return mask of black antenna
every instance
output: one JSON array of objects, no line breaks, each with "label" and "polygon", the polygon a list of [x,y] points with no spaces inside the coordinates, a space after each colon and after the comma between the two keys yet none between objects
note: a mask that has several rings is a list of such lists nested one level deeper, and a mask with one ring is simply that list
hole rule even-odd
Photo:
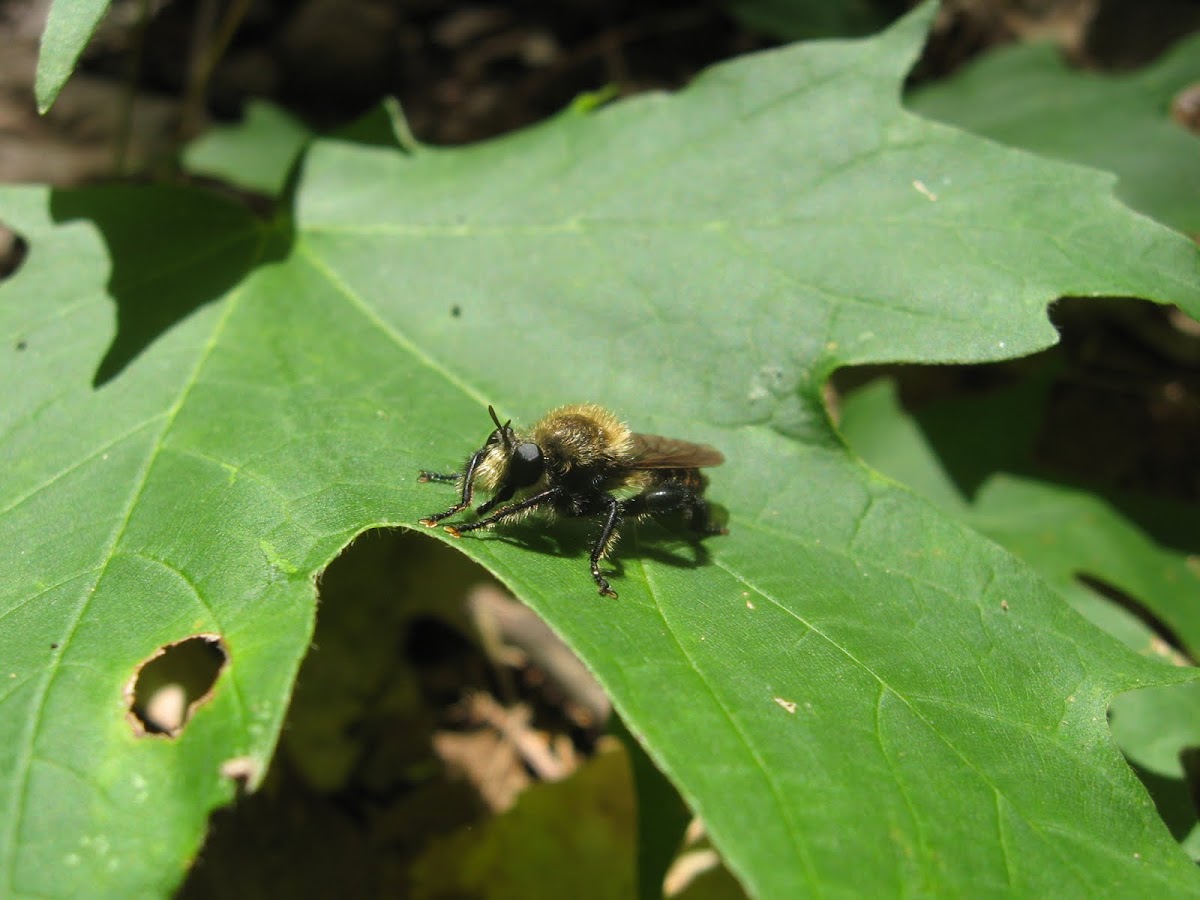
[{"label": "black antenna", "polygon": [[509,435],[510,431],[511,419],[501,425],[493,407],[489,403],[488,411],[493,421],[497,426],[500,432],[502,440],[506,449],[510,449]]}]

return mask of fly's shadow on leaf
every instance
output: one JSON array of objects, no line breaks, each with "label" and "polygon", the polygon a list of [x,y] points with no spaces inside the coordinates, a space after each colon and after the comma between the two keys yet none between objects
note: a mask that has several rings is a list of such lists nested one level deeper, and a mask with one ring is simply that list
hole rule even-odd
[{"label": "fly's shadow on leaf", "polygon": [[106,290],[116,305],[116,333],[93,378],[93,386],[99,388],[117,376],[164,333],[202,307],[217,300],[242,281],[255,266],[285,257],[293,241],[290,219],[276,218],[277,226],[255,219],[246,208],[227,198],[192,188],[110,186],[52,192],[50,213],[58,224],[85,219],[93,224],[107,245],[111,268]]},{"label": "fly's shadow on leaf", "polygon": [[[620,577],[624,574],[623,562],[648,559],[663,565],[696,570],[708,564],[711,555],[703,542],[720,536],[705,537],[691,533],[680,523],[647,521],[625,523],[620,529],[620,537],[607,557],[601,561],[601,570]],[[461,540],[493,540],[545,555],[585,561],[593,548],[599,529],[599,523],[588,520],[551,520],[536,518],[465,534]],[[582,573],[587,574],[585,564]]]}]

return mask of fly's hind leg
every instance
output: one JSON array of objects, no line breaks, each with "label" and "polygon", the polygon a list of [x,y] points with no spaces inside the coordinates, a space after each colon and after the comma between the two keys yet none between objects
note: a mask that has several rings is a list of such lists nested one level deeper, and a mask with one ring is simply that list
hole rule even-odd
[{"label": "fly's hind leg", "polygon": [[669,480],[656,485],[627,501],[626,509],[630,514],[656,516],[678,512],[691,530],[702,536],[728,534],[727,529],[712,523],[712,508],[700,493],[687,482],[680,480]]},{"label": "fly's hind leg", "polygon": [[614,497],[607,495],[603,499],[606,509],[605,520],[590,556],[591,573],[601,595],[615,598],[619,596],[600,571],[599,562],[608,552],[617,539],[617,527],[620,522],[623,504]]}]

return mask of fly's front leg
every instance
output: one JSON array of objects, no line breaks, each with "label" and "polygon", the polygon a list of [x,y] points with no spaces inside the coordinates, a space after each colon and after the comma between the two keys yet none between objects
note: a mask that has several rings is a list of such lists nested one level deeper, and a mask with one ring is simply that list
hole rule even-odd
[{"label": "fly's front leg", "polygon": [[459,502],[444,512],[428,516],[419,520],[420,524],[430,527],[435,526],[439,521],[454,515],[469,506],[472,500],[474,483],[477,469],[485,454],[487,448],[483,448],[472,455],[462,475],[447,475],[422,471],[419,475],[418,482],[434,482],[457,481],[461,476],[463,484],[461,497]]},{"label": "fly's front leg", "polygon": [[615,497],[605,496],[604,500],[607,510],[605,521],[590,556],[591,573],[601,595],[615,598],[619,596],[610,586],[609,582],[600,572],[599,563],[615,541],[617,536],[616,529],[621,517],[622,505]]},{"label": "fly's front leg", "polygon": [[478,507],[475,511],[478,515],[485,516],[493,509],[500,504],[509,501],[515,493],[515,488],[510,485],[505,485],[499,489],[493,497]]},{"label": "fly's front leg", "polygon": [[463,533],[489,527],[505,519],[552,501],[558,496],[558,490],[552,488],[533,495],[521,501],[504,507],[484,519],[469,523],[455,526],[443,526],[446,531],[455,537],[460,537]]}]

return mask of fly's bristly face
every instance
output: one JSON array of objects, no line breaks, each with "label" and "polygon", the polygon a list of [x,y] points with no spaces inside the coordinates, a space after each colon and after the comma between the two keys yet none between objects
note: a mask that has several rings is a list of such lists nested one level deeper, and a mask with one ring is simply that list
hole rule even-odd
[{"label": "fly's bristly face", "polygon": [[443,527],[453,536],[505,522],[514,522],[534,512],[594,518],[602,524],[590,556],[592,577],[601,595],[617,597],[599,568],[599,561],[610,553],[618,537],[617,527],[625,520],[676,514],[699,536],[727,533],[710,522],[710,507],[702,495],[707,483],[698,469],[722,464],[723,456],[712,447],[653,435],[635,434],[610,411],[594,404],[574,404],[553,409],[525,434],[511,428],[511,420],[501,423],[492,406],[487,407],[495,427],[482,447],[472,455],[461,473],[443,474],[421,471],[419,481],[454,482],[461,486],[460,501],[447,510],[419,520],[429,528],[471,506],[476,483],[493,495],[476,509],[477,521]]},{"label": "fly's bristly face", "polygon": [[489,405],[488,410],[497,427],[490,435],[481,451],[484,455],[479,462],[476,474],[477,481],[488,491],[503,491],[511,487],[512,493],[534,486],[543,476],[545,467],[541,449],[537,444],[518,435],[511,426],[511,420],[501,425],[493,408]]}]

